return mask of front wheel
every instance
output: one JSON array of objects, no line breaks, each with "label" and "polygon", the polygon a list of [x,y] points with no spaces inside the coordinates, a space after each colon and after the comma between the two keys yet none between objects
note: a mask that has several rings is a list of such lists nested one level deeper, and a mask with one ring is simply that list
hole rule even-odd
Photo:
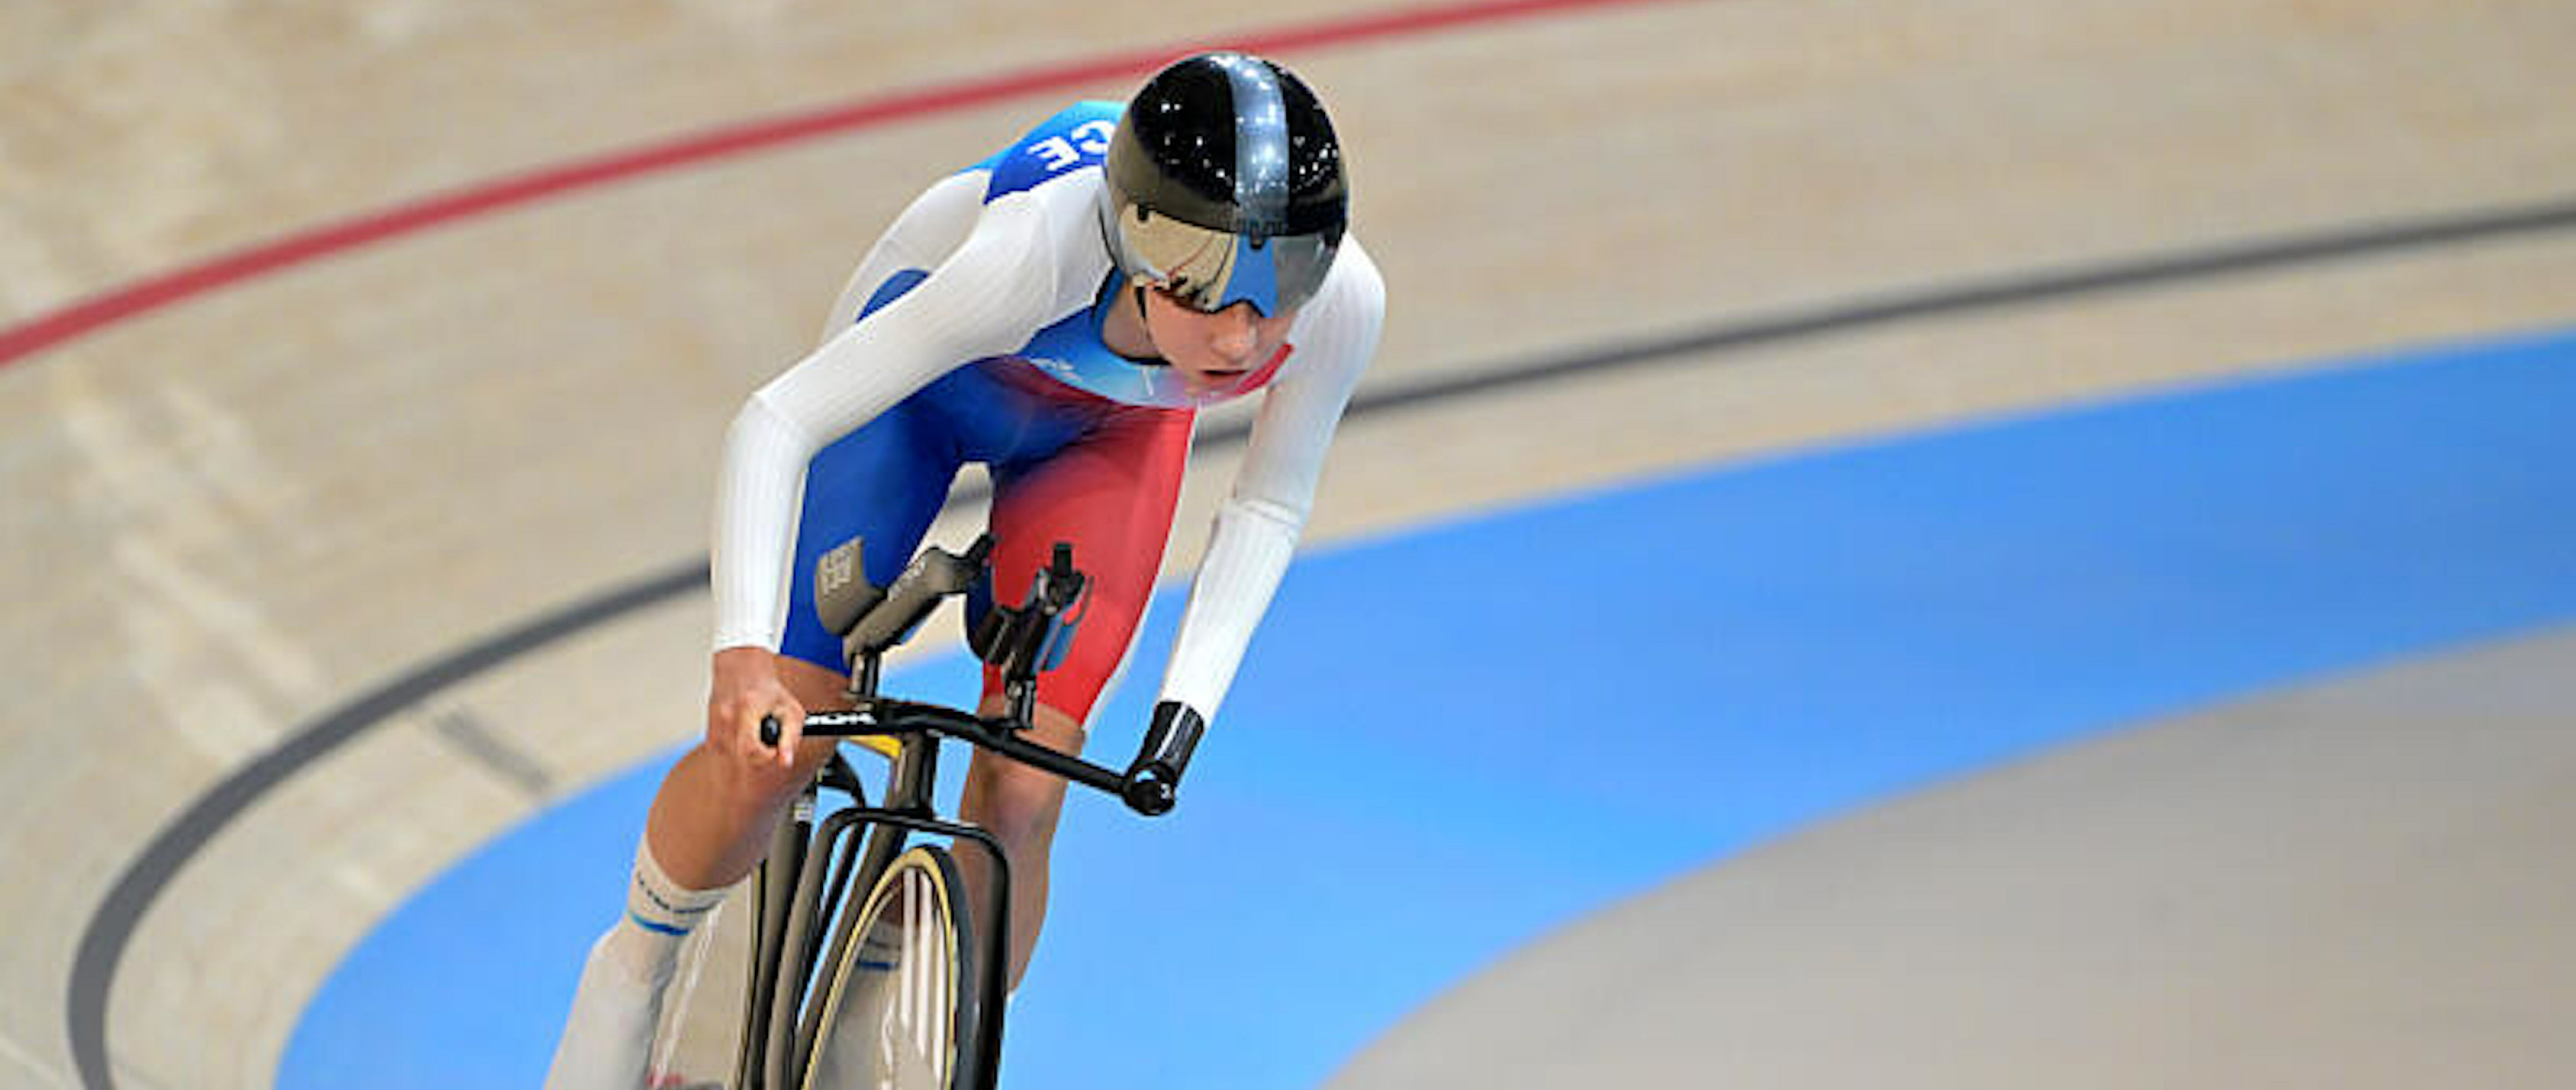
[{"label": "front wheel", "polygon": [[824,980],[823,1014],[802,1090],[973,1090],[976,1082],[968,1070],[978,1061],[975,1015],[980,1010],[981,968],[956,864],[949,852],[934,845],[911,847],[889,866],[861,907],[855,933]]}]

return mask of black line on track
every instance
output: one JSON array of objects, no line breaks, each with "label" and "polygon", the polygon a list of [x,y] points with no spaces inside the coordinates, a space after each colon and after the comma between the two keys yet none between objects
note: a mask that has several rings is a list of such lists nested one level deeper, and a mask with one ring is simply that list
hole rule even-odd
[{"label": "black line on track", "polygon": [[[2576,196],[2538,204],[2356,227],[2342,231],[2257,241],[2099,265],[2056,269],[1861,300],[1666,336],[1586,347],[1457,376],[1359,394],[1344,415],[1351,419],[1623,368],[1679,362],[1704,353],[1779,343],[1921,318],[1951,316],[2187,281],[2576,228]],[[142,918],[177,874],[224,826],[288,777],[371,728],[435,694],[556,641],[696,591],[706,583],[707,559],[701,556],[562,607],[411,669],[295,730],[286,742],[231,774],[164,826],[118,879],[88,923],[77,950],[67,995],[68,1030],[78,1071],[85,1090],[113,1090],[105,1016],[117,967]],[[1201,434],[1197,451],[1233,446],[1248,438],[1249,424],[1234,424]],[[980,501],[986,491],[972,487],[951,500]]]},{"label": "black line on track", "polygon": [[554,779],[538,760],[496,733],[477,716],[462,708],[453,708],[429,717],[429,727],[460,754],[534,801],[541,801],[553,791]]}]

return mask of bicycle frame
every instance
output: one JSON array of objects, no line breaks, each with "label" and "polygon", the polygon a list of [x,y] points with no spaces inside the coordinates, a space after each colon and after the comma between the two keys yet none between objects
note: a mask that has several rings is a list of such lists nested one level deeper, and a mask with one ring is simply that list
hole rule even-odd
[{"label": "bicycle frame", "polygon": [[[837,964],[848,944],[857,940],[856,898],[864,897],[918,833],[949,837],[955,845],[975,844],[991,862],[991,882],[972,910],[970,938],[980,948],[982,981],[976,1008],[966,1013],[975,1029],[973,1054],[960,1057],[961,1086],[988,1087],[997,1069],[1003,1016],[1011,878],[1006,854],[987,830],[939,817],[931,806],[940,734],[969,723],[977,732],[995,727],[944,707],[898,704],[902,712],[878,720],[872,695],[857,710],[809,716],[809,729],[859,736],[893,737],[898,743],[882,805],[868,806],[855,772],[839,757],[799,796],[790,820],[783,824],[761,869],[761,905],[737,1085],[744,1090],[797,1090],[821,1024],[821,1010],[805,1001],[821,966]],[[820,786],[850,793],[852,804],[814,821]],[[820,930],[847,898],[851,903],[823,942]],[[838,864],[826,857],[838,848]]]},{"label": "bicycle frame", "polygon": [[[958,1086],[989,1090],[997,1077],[1007,982],[1010,888],[1009,862],[998,841],[984,829],[941,818],[931,805],[940,741],[951,737],[1126,800],[1146,813],[1131,797],[1137,778],[1025,740],[1038,672],[1060,657],[1070,626],[1063,614],[1080,597],[1083,580],[1062,544],[1022,609],[997,608],[970,640],[979,656],[1003,669],[1008,710],[991,720],[939,705],[880,698],[876,693],[883,653],[910,635],[938,602],[967,589],[956,566],[970,565],[980,577],[990,542],[987,536],[961,557],[927,549],[905,575],[853,616],[843,634],[851,663],[850,710],[810,714],[803,723],[807,737],[888,737],[896,742],[882,805],[869,806],[859,777],[838,752],[802,791],[757,872],[758,911],[735,1084],[736,1090],[799,1090],[823,1020],[820,1005],[806,1002],[819,966],[838,965],[857,932],[858,905],[840,913],[827,943],[818,932],[854,890],[863,899],[917,834],[947,836],[954,845],[973,843],[992,861],[991,882],[968,916],[983,978],[974,1009],[961,1013],[973,1026],[971,1055],[960,1055]],[[815,822],[821,787],[844,791],[852,802]],[[778,741],[764,722],[764,741]]]}]

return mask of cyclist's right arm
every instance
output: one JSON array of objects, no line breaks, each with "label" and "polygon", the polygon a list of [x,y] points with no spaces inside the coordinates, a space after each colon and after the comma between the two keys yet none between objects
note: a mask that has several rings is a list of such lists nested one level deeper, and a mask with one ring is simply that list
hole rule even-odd
[{"label": "cyclist's right arm", "polygon": [[[728,429],[717,483],[711,573],[716,622],[708,719],[709,743],[720,753],[746,760],[791,763],[805,712],[778,680],[774,652],[784,621],[789,558],[795,539],[804,472],[814,453],[962,362],[1015,350],[1054,300],[1055,262],[1043,258],[1047,208],[1032,200],[1004,200],[982,208],[966,240],[915,289],[839,333],[748,398]],[[758,723],[766,714],[779,717],[785,732],[775,749],[759,744]]]}]

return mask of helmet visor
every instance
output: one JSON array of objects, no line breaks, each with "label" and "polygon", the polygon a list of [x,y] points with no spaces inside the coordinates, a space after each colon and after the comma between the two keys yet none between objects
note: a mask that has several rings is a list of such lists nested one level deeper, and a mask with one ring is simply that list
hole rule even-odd
[{"label": "helmet visor", "polygon": [[1263,238],[1209,229],[1133,206],[1117,219],[1125,252],[1136,271],[1192,309],[1213,313],[1239,302],[1249,302],[1266,317],[1276,317],[1309,301],[1321,287],[1338,247],[1340,231]]}]

